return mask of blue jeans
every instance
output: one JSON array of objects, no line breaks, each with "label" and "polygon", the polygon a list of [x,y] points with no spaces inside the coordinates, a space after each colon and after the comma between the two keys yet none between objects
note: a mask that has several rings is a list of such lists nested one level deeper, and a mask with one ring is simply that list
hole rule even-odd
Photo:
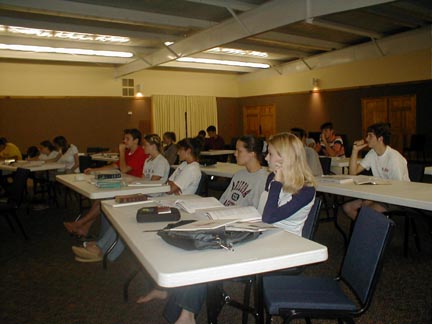
[{"label": "blue jeans", "polygon": [[202,306],[206,298],[207,290],[207,286],[204,282],[204,284],[198,284],[190,286],[181,287],[175,288],[169,290],[169,297],[164,310],[164,316],[169,323],[175,323],[180,315],[182,308],[193,313],[196,315],[200,312]]},{"label": "blue jeans", "polygon": [[[116,232],[104,215],[101,215],[101,226],[99,238],[97,242],[97,246],[102,250],[103,254],[106,252],[115,240],[117,236]],[[125,248],[124,244],[120,238],[119,238],[117,243],[114,248],[108,256],[108,261],[114,261],[118,258]]]}]

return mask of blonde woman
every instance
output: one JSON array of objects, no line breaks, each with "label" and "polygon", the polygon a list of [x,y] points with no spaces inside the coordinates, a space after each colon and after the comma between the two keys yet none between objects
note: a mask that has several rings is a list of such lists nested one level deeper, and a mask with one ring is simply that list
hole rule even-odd
[{"label": "blonde woman", "polygon": [[315,198],[314,178],[310,169],[306,161],[305,151],[302,143],[294,134],[288,133],[280,133],[271,137],[268,141],[268,152],[266,159],[272,172],[267,179],[266,189],[261,196],[259,210],[262,214],[262,222],[271,223],[278,227],[295,234],[301,236],[304,223],[314,202]]}]

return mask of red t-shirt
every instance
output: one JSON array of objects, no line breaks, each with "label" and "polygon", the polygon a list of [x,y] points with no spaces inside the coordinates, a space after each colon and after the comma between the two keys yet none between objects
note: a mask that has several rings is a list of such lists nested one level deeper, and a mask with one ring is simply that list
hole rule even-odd
[{"label": "red t-shirt", "polygon": [[[148,155],[146,154],[141,146],[138,146],[136,150],[131,154],[130,155],[130,150],[126,149],[125,154],[125,159],[126,163],[131,169],[127,174],[137,177],[142,177],[143,175],[143,169],[145,161],[148,157]],[[119,166],[120,166],[120,162],[119,160],[115,163]]]}]

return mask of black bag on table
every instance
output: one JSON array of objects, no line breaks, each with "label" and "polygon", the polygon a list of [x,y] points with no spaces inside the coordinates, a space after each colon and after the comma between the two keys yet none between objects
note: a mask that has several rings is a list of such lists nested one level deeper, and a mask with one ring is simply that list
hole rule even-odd
[{"label": "black bag on table", "polygon": [[234,245],[256,239],[262,232],[238,231],[228,231],[223,227],[215,229],[209,230],[185,231],[180,231],[170,230],[174,228],[194,221],[192,220],[185,220],[169,224],[164,228],[158,231],[157,234],[166,242],[177,247],[187,250],[220,249],[232,250]]}]

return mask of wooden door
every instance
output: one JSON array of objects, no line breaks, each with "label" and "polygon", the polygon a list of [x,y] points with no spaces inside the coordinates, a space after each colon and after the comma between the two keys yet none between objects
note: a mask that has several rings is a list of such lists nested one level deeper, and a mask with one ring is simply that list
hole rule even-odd
[{"label": "wooden door", "polygon": [[263,136],[267,138],[271,135],[275,134],[276,130],[276,120],[275,105],[264,105],[260,106],[247,106],[243,108],[243,133],[258,136]]},{"label": "wooden door", "polygon": [[363,130],[362,136],[366,137],[366,131],[368,126],[377,123],[384,122],[388,122],[388,111],[387,98],[383,97],[384,98],[370,98],[362,99],[362,132]]},{"label": "wooden door", "polygon": [[407,95],[403,96],[394,96],[375,98],[362,98],[362,123],[363,135],[365,135],[367,127],[372,124],[382,122],[388,122],[391,126],[391,134],[390,146],[402,153],[403,152],[403,148],[409,146],[409,143],[411,135],[416,133],[416,95]]},{"label": "wooden door", "polygon": [[401,152],[403,152],[403,147],[409,147],[411,135],[416,133],[416,97],[412,94],[407,96],[397,96],[389,97],[388,100],[389,117],[388,121],[391,125],[391,146]]}]

